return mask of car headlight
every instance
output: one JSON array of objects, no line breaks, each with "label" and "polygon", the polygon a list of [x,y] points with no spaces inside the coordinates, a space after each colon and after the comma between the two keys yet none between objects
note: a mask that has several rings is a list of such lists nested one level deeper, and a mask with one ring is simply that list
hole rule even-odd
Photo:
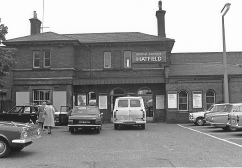
[{"label": "car headlight", "polygon": [[20,139],[27,139],[28,138],[28,134],[27,131],[22,131]]}]

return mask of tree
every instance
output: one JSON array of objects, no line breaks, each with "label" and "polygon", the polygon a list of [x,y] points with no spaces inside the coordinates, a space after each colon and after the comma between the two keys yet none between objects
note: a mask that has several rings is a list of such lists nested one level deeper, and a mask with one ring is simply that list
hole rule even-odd
[{"label": "tree", "polygon": [[[0,46],[0,87],[4,87],[3,86],[5,82],[3,79],[3,77],[9,75],[10,70],[11,72],[11,67],[13,66],[14,60],[13,56],[16,51],[16,48],[8,48],[4,46]],[[1,24],[0,27],[0,45],[4,39],[5,40],[6,40],[5,36],[8,32],[8,27],[3,24]],[[1,18],[0,21],[1,23]]]}]

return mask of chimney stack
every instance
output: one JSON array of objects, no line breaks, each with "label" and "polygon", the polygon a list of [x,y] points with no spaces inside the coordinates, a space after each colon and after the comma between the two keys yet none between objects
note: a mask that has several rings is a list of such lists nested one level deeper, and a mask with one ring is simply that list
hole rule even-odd
[{"label": "chimney stack", "polygon": [[37,34],[39,34],[40,33],[41,25],[42,22],[37,18],[37,14],[35,10],[33,13],[33,18],[29,19],[30,20],[31,28],[30,34],[32,35]]},{"label": "chimney stack", "polygon": [[166,37],[165,28],[165,15],[166,11],[162,10],[162,1],[160,0],[158,3],[159,10],[157,11],[156,12],[157,21],[158,27],[158,36],[162,37]]}]

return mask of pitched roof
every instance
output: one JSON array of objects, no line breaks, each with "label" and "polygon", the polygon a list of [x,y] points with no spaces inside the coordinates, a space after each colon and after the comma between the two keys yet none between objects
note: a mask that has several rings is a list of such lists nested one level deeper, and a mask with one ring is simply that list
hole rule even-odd
[{"label": "pitched roof", "polygon": [[55,41],[56,42],[60,41],[61,42],[66,41],[70,41],[84,43],[109,43],[130,42],[154,42],[171,41],[175,41],[172,39],[170,39],[157,36],[151,35],[135,32],[114,33],[100,33],[80,34],[59,34],[52,32],[44,32],[46,33],[41,33],[39,34],[16,38],[4,41],[3,44],[7,45],[8,44],[18,43],[39,42],[51,42]]}]

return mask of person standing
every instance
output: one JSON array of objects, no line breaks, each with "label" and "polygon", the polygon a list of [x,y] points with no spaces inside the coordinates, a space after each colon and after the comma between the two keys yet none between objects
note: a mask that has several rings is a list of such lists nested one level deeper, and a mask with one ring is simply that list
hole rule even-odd
[{"label": "person standing", "polygon": [[51,129],[54,125],[55,126],[54,120],[54,116],[55,110],[53,106],[52,106],[50,101],[47,101],[47,106],[45,108],[46,116],[45,114],[44,126],[47,126],[48,128],[48,134],[51,134]]},{"label": "person standing", "polygon": [[44,117],[46,113],[44,109],[45,109],[46,105],[46,102],[42,102],[42,105],[39,107],[38,112],[38,120],[39,126],[40,126],[42,131],[46,131],[44,129]]}]

